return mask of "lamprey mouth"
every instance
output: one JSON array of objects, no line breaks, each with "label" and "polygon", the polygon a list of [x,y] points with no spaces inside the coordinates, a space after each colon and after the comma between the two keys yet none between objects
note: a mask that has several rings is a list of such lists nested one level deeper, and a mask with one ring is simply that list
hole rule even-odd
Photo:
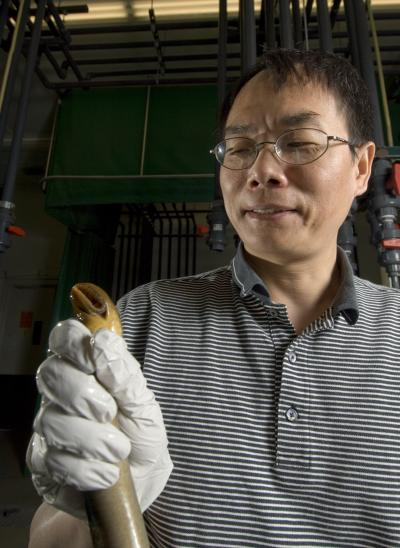
[{"label": "lamprey mouth", "polygon": [[84,323],[93,333],[102,328],[107,328],[115,332],[120,335],[122,331],[117,311],[108,294],[99,287],[90,283],[78,283],[73,286],[70,294],[70,298],[73,309],[77,319]]}]

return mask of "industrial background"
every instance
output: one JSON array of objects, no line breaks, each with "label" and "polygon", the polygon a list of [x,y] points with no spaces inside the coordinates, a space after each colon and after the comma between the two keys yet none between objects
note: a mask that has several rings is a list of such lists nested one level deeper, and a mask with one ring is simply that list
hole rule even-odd
[{"label": "industrial background", "polygon": [[400,287],[400,226],[397,218],[400,205],[400,18],[400,2],[387,0],[190,0],[37,0],[3,0],[0,4],[0,382],[0,544],[11,548],[27,546],[29,521],[39,502],[24,468],[24,456],[33,418],[36,398],[34,374],[45,354],[48,331],[55,322],[71,315],[68,297],[71,286],[79,280],[100,283],[116,299],[133,287],[154,279],[189,275],[228,263],[235,252],[236,238],[228,224],[218,190],[218,169],[208,151],[217,143],[217,111],[225,93],[241,73],[254,64],[264,49],[276,47],[329,50],[350,59],[363,75],[377,109],[375,135],[378,151],[368,193],[356,202],[340,232],[339,242],[351,259],[356,273],[373,281]]}]

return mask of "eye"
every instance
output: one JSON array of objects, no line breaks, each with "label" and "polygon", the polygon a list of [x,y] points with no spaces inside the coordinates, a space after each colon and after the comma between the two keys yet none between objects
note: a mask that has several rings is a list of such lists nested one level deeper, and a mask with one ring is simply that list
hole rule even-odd
[{"label": "eye", "polygon": [[285,143],[285,145],[288,149],[293,148],[291,149],[303,148],[305,149],[315,147],[319,147],[320,145],[319,143],[302,141],[291,141],[287,143]]},{"label": "eye", "polygon": [[250,143],[241,140],[237,142],[227,143],[227,148],[224,155],[233,156],[245,156],[252,155],[254,151],[254,147],[252,147]]}]

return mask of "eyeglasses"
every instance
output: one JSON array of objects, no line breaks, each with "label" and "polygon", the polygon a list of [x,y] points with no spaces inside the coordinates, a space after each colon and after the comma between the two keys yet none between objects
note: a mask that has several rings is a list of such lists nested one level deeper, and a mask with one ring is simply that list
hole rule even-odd
[{"label": "eyeglasses", "polygon": [[266,143],[273,145],[273,151],[278,159],[288,164],[295,165],[301,165],[308,164],[315,161],[321,157],[327,150],[331,141],[336,141],[348,145],[353,149],[355,145],[347,140],[337,136],[327,135],[324,131],[313,128],[300,128],[285,131],[274,141],[264,141],[257,143],[253,139],[245,137],[235,137],[226,139],[217,144],[210,152],[215,155],[218,162],[226,168],[233,170],[249,169],[255,162],[260,151]]}]

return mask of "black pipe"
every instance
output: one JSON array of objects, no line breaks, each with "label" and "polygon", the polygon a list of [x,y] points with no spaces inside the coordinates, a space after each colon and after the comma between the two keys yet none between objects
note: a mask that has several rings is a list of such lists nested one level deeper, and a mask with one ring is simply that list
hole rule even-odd
[{"label": "black pipe", "polygon": [[3,34],[3,31],[6,25],[8,14],[10,2],[10,0],[3,0],[2,5],[1,3],[0,18],[0,43],[2,38]]},{"label": "black pipe", "polygon": [[122,271],[123,260],[125,243],[126,238],[125,235],[125,226],[120,220],[119,225],[120,233],[119,235],[120,243],[118,247],[118,253],[117,270],[116,277],[117,281],[116,285],[116,289],[114,297],[115,300],[119,299],[122,293],[121,289]]},{"label": "black pipe", "polygon": [[71,40],[70,34],[68,30],[66,28],[62,20],[58,11],[53,2],[53,0],[48,0],[47,5],[48,3],[48,9],[55,21],[57,27],[58,33],[62,38],[65,42],[66,44],[70,44]]},{"label": "black pipe", "polygon": [[[29,99],[32,79],[36,64],[40,39],[41,28],[46,6],[46,0],[37,0],[38,7],[32,35],[31,47],[28,54],[26,66],[22,84],[22,91],[18,105],[18,115],[14,131],[9,159],[4,184],[2,195],[2,200],[8,202],[13,202],[15,182],[17,171],[20,152],[26,120]],[[29,4],[29,0],[25,4]]]},{"label": "black pipe", "polygon": [[[156,66],[152,69],[125,70],[117,71],[87,72],[87,77],[91,79],[94,78],[100,78],[105,77],[109,78],[125,76],[142,75],[151,74],[151,70],[153,73],[157,73],[157,68]],[[200,67],[170,68],[168,70],[168,76],[172,76],[174,74],[199,73],[204,72],[214,72],[216,67],[214,66],[202,66]],[[235,67],[230,67],[234,70],[239,70],[239,66]]]},{"label": "black pipe", "polygon": [[226,92],[226,69],[228,28],[227,13],[227,0],[219,0],[218,38],[218,49],[217,82],[217,106],[219,111],[224,99]]},{"label": "black pipe", "polygon": [[280,47],[292,49],[294,46],[294,41],[293,37],[291,15],[290,11],[289,0],[279,0],[279,10],[280,32]]},{"label": "black pipe", "polygon": [[[331,8],[330,15],[330,19],[331,29],[333,29],[337,20],[339,20],[338,12],[340,7],[341,1],[342,0],[334,0],[334,1]],[[345,19],[341,17],[340,19]]]},{"label": "black pipe", "polygon": [[350,50],[351,54],[352,63],[356,66],[359,71],[361,71],[361,65],[359,47],[357,37],[357,31],[355,17],[354,8],[352,0],[344,0],[345,11],[348,33]]},{"label": "black pipe", "polygon": [[262,5],[264,9],[265,15],[265,41],[267,49],[275,48],[276,46],[275,16],[274,4],[274,0],[264,0]]},{"label": "black pipe", "polygon": [[304,45],[303,41],[302,22],[302,15],[300,9],[299,0],[292,0],[293,23],[294,27],[294,47],[297,49],[303,49]]},{"label": "black pipe", "polygon": [[[152,48],[155,44],[151,41],[139,41],[135,42],[114,42],[108,43],[102,42],[102,43],[78,44],[71,44],[68,49],[71,51],[104,50],[121,49]],[[219,39],[215,38],[207,38],[205,39],[171,40],[163,41],[163,47],[188,46],[197,45],[201,46],[208,45],[217,45]],[[48,44],[51,49],[59,50],[59,43],[49,40]],[[230,34],[229,36],[233,41],[234,35]]]},{"label": "black pipe", "polygon": [[194,215],[192,211],[191,215],[193,224],[193,231],[192,235],[193,239],[193,245],[192,264],[192,274],[196,274],[196,269],[197,249],[197,227]]},{"label": "black pipe", "polygon": [[320,50],[327,52],[333,52],[333,45],[330,19],[328,7],[326,0],[317,0],[317,12],[319,32],[320,46]]},{"label": "black pipe", "polygon": [[306,7],[306,15],[307,21],[310,21],[311,17],[312,10],[313,4],[313,0],[307,0]]},{"label": "black pipe", "polygon": [[6,78],[4,92],[0,106],[0,147],[2,146],[6,127],[9,110],[13,95],[19,60],[24,38],[26,24],[28,19],[29,11],[29,0],[25,0],[20,8],[21,12],[20,27],[13,32],[17,32],[14,50],[8,53],[12,56],[8,72],[8,74],[3,74],[3,78]]},{"label": "black pipe", "polygon": [[368,87],[375,112],[374,121],[374,139],[377,146],[384,146],[384,136],[382,123],[380,115],[380,105],[377,88],[372,53],[369,37],[369,32],[367,20],[367,15],[365,11],[363,0],[353,0],[354,11],[356,27],[356,33],[360,58],[360,71]]},{"label": "black pipe", "polygon": [[241,68],[242,74],[248,71],[256,62],[256,33],[254,7],[254,0],[240,0],[239,5],[240,33],[241,61]]}]

